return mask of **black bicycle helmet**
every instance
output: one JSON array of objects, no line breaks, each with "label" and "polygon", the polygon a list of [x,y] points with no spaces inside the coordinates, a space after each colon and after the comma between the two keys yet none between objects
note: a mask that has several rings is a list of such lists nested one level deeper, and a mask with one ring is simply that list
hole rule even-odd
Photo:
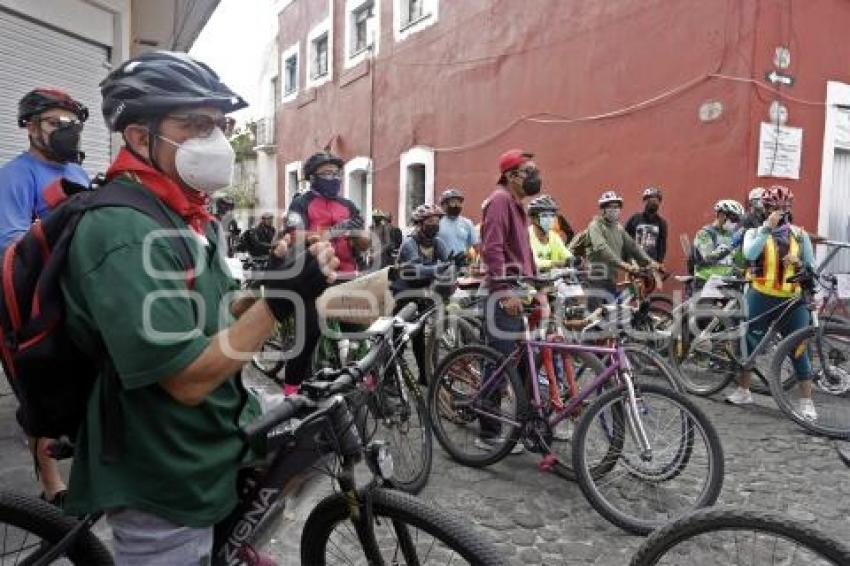
[{"label": "black bicycle helmet", "polygon": [[332,153],[327,151],[321,151],[314,154],[307,159],[303,167],[303,174],[304,178],[309,180],[312,175],[323,165],[329,163],[337,165],[341,170],[344,166],[344,161],[340,158]]},{"label": "black bicycle helmet", "polygon": [[557,212],[558,206],[554,199],[548,195],[542,195],[535,198],[528,204],[528,212],[531,216],[545,212]]},{"label": "black bicycle helmet", "polygon": [[81,103],[75,100],[62,90],[50,88],[38,88],[29,92],[21,98],[18,104],[17,122],[19,127],[24,128],[32,117],[54,108],[60,108],[68,110],[74,113],[80,121],[85,122],[89,116],[89,110]]},{"label": "black bicycle helmet", "polygon": [[175,108],[197,106],[214,106],[227,113],[247,107],[248,103],[223,83],[212,69],[184,53],[164,51],[151,51],[129,60],[107,76],[100,84],[103,100],[102,111],[108,127],[113,131],[122,131],[129,124],[142,119],[163,116]]},{"label": "black bicycle helmet", "polygon": [[642,194],[642,201],[651,198],[657,198],[660,202],[663,198],[662,191],[659,187],[655,186],[649,186],[645,188]]}]

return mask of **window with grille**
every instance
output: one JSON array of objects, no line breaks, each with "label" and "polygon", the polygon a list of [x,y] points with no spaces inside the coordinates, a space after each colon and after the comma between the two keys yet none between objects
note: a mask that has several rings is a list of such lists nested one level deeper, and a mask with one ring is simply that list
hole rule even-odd
[{"label": "window with grille", "polygon": [[425,202],[426,168],[425,164],[413,164],[408,167],[406,194],[406,218],[409,220],[414,209]]},{"label": "window with grille", "polygon": [[402,26],[405,26],[415,22],[421,19],[426,15],[424,11],[424,0],[401,0],[402,4],[402,16],[401,20]]},{"label": "window with grille", "polygon": [[285,71],[284,94],[291,94],[297,90],[297,55],[293,55],[285,60]]},{"label": "window with grille", "polygon": [[369,34],[370,28],[369,23],[374,14],[374,3],[370,0],[352,12],[352,16],[353,29],[351,51],[352,55],[356,54],[365,50],[369,47],[370,39]]},{"label": "window with grille", "polygon": [[312,41],[312,67],[311,78],[314,79],[326,76],[328,72],[328,34],[326,33]]}]

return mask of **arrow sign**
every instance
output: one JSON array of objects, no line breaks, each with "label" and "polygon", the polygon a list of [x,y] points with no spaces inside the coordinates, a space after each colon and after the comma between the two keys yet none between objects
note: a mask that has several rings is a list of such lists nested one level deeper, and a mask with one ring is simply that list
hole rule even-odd
[{"label": "arrow sign", "polygon": [[775,85],[793,86],[794,82],[794,78],[791,76],[781,74],[774,70],[764,76],[769,82]]}]

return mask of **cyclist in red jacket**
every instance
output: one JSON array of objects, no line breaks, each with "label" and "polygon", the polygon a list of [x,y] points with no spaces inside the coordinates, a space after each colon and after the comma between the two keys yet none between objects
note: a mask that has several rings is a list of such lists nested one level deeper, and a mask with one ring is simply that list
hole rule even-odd
[{"label": "cyclist in red jacket", "polygon": [[[338,272],[352,274],[357,271],[357,251],[354,244],[360,239],[351,237],[351,230],[362,230],[364,226],[359,210],[353,202],[339,195],[341,187],[343,159],[327,151],[314,153],[306,162],[303,168],[303,177],[310,182],[310,190],[294,198],[289,208],[286,220],[287,230],[328,238],[340,263]],[[304,349],[294,358],[287,363],[284,388],[285,394],[293,394],[297,392],[301,382],[310,375],[312,348],[322,335],[315,309],[307,309],[304,321],[296,321],[305,334]],[[364,243],[364,249],[368,248],[368,237]]]}]

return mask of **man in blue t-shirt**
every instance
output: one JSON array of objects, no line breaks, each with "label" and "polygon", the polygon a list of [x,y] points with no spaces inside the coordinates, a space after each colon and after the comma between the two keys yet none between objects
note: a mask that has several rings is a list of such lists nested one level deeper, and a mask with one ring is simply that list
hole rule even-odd
[{"label": "man in blue t-shirt", "polygon": [[79,148],[83,124],[88,117],[88,109],[62,91],[42,88],[31,91],[20,100],[18,110],[18,126],[27,129],[30,144],[29,149],[10,161],[0,168],[0,254],[27,231],[34,220],[46,216],[49,208],[44,196],[45,188],[58,178],[64,178],[79,184],[88,186],[89,178],[80,165],[83,155]]},{"label": "man in blue t-shirt", "polygon": [[[58,178],[64,178],[82,185],[89,186],[89,178],[79,164],[84,157],[79,148],[83,125],[89,114],[86,107],[60,90],[40,88],[29,92],[20,100],[18,108],[18,126],[27,129],[30,148],[0,168],[0,258],[6,249],[26,233],[35,219],[42,218],[50,211],[44,192],[47,187]],[[56,462],[47,453],[45,439],[31,439],[39,470],[39,476],[44,490],[42,498],[60,506],[66,489]]]},{"label": "man in blue t-shirt", "polygon": [[464,260],[458,263],[466,264],[472,249],[477,249],[479,242],[479,237],[471,220],[461,215],[464,198],[463,194],[459,189],[449,188],[442,193],[440,200],[440,205],[447,214],[441,218],[438,237],[446,246],[449,253],[458,256],[463,256]]}]

